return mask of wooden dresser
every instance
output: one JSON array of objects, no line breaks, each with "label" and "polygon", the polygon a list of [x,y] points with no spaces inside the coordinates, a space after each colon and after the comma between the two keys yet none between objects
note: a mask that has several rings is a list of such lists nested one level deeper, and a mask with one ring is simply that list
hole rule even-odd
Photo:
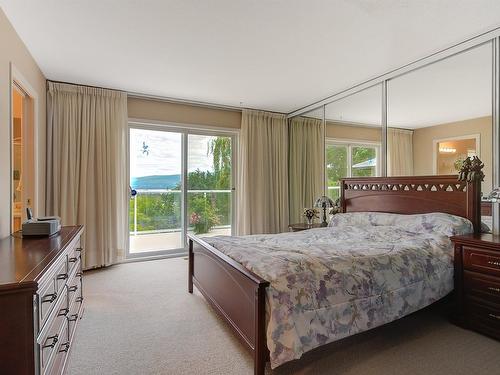
[{"label": "wooden dresser", "polygon": [[83,226],[64,226],[59,235],[48,238],[23,238],[17,233],[0,241],[0,371],[1,375],[48,374],[58,374],[63,373],[77,323],[83,311],[82,275],[80,238],[83,232]]},{"label": "wooden dresser", "polygon": [[483,233],[452,237],[455,247],[455,287],[458,309],[455,319],[460,325],[478,331],[495,338],[500,339],[500,236]]}]

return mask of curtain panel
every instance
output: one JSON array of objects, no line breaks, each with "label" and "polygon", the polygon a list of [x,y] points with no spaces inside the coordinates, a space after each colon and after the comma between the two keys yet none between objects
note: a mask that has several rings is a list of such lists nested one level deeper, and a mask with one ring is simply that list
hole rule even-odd
[{"label": "curtain panel", "polygon": [[409,176],[413,175],[413,131],[404,129],[392,128],[387,128],[387,171],[389,176]]},{"label": "curtain panel", "polygon": [[237,178],[237,199],[238,215],[236,229],[238,235],[261,233],[276,233],[286,231],[288,227],[288,172],[287,161],[288,147],[287,123],[285,115],[249,110],[243,110],[241,128],[239,139]]},{"label": "curtain panel", "polygon": [[289,129],[289,215],[290,223],[299,223],[304,221],[302,214],[304,208],[313,207],[315,199],[323,195],[324,189],[324,135],[322,121],[317,119],[304,117],[295,117],[290,120]]},{"label": "curtain panel", "polygon": [[48,214],[60,216],[64,225],[85,224],[83,239],[84,250],[82,261],[85,269],[111,265],[123,257],[127,238],[127,204],[128,185],[126,180],[127,96],[124,92],[66,84],[48,82],[47,103],[47,189],[46,202]]}]

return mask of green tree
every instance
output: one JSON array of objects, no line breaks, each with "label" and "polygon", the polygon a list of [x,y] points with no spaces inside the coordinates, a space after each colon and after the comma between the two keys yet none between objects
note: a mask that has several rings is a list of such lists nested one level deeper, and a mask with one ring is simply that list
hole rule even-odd
[{"label": "green tree", "polygon": [[[326,170],[328,185],[330,187],[338,187],[340,184],[340,179],[344,178],[348,176],[348,145],[328,145],[326,151],[327,170]],[[375,148],[371,147],[356,146],[351,148],[352,154],[352,166],[376,158],[376,152]],[[355,177],[368,176],[375,176],[376,172],[376,167],[374,166],[368,167],[358,168],[351,168],[351,175]],[[339,189],[328,190],[328,194],[333,200],[339,197]]]},{"label": "green tree", "polygon": [[232,155],[231,138],[227,137],[215,137],[209,141],[207,152],[207,155],[212,155],[214,168],[214,172],[216,180],[216,189],[229,189],[231,186],[231,157]]},{"label": "green tree", "polygon": [[[371,147],[352,147],[352,165],[355,165],[359,163],[365,162],[376,158],[376,153],[375,148]],[[353,168],[352,172],[352,176],[356,177],[375,176],[376,172],[376,167],[372,165],[371,167]]]}]

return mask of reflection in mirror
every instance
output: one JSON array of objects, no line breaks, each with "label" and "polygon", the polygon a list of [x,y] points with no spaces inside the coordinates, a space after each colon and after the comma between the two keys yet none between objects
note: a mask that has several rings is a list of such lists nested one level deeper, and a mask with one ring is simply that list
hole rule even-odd
[{"label": "reflection in mirror", "polygon": [[[487,197],[492,188],[492,44],[488,43],[414,71],[389,81],[387,88],[388,110],[387,147],[387,176],[413,175],[456,174],[465,157],[477,155],[484,163],[485,180],[482,185],[483,200]],[[491,202],[482,201],[482,221],[492,228]]]},{"label": "reflection in mirror", "polygon": [[312,208],[314,203],[317,198],[323,195],[324,165],[324,151],[323,106],[317,109],[289,119],[289,219],[291,224],[304,222],[303,212],[305,208]]},{"label": "reflection in mirror", "polygon": [[382,169],[381,146],[382,133],[381,129],[382,107],[382,96],[381,85],[377,85],[326,105],[325,110],[326,136],[326,187],[329,197],[335,200],[340,196],[340,179],[347,177],[380,176]]}]

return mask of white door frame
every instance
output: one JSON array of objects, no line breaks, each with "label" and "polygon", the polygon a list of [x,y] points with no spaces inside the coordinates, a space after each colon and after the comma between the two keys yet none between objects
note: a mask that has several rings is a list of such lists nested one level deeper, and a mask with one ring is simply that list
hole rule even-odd
[{"label": "white door frame", "polygon": [[450,137],[435,139],[433,139],[433,166],[432,164],[433,171],[433,175],[437,175],[437,151],[438,153],[437,147],[438,143],[442,142],[471,139],[475,139],[476,143],[476,153],[479,158],[481,157],[481,144],[480,140],[481,136],[480,133],[476,133],[472,134],[464,135],[460,136]]}]

